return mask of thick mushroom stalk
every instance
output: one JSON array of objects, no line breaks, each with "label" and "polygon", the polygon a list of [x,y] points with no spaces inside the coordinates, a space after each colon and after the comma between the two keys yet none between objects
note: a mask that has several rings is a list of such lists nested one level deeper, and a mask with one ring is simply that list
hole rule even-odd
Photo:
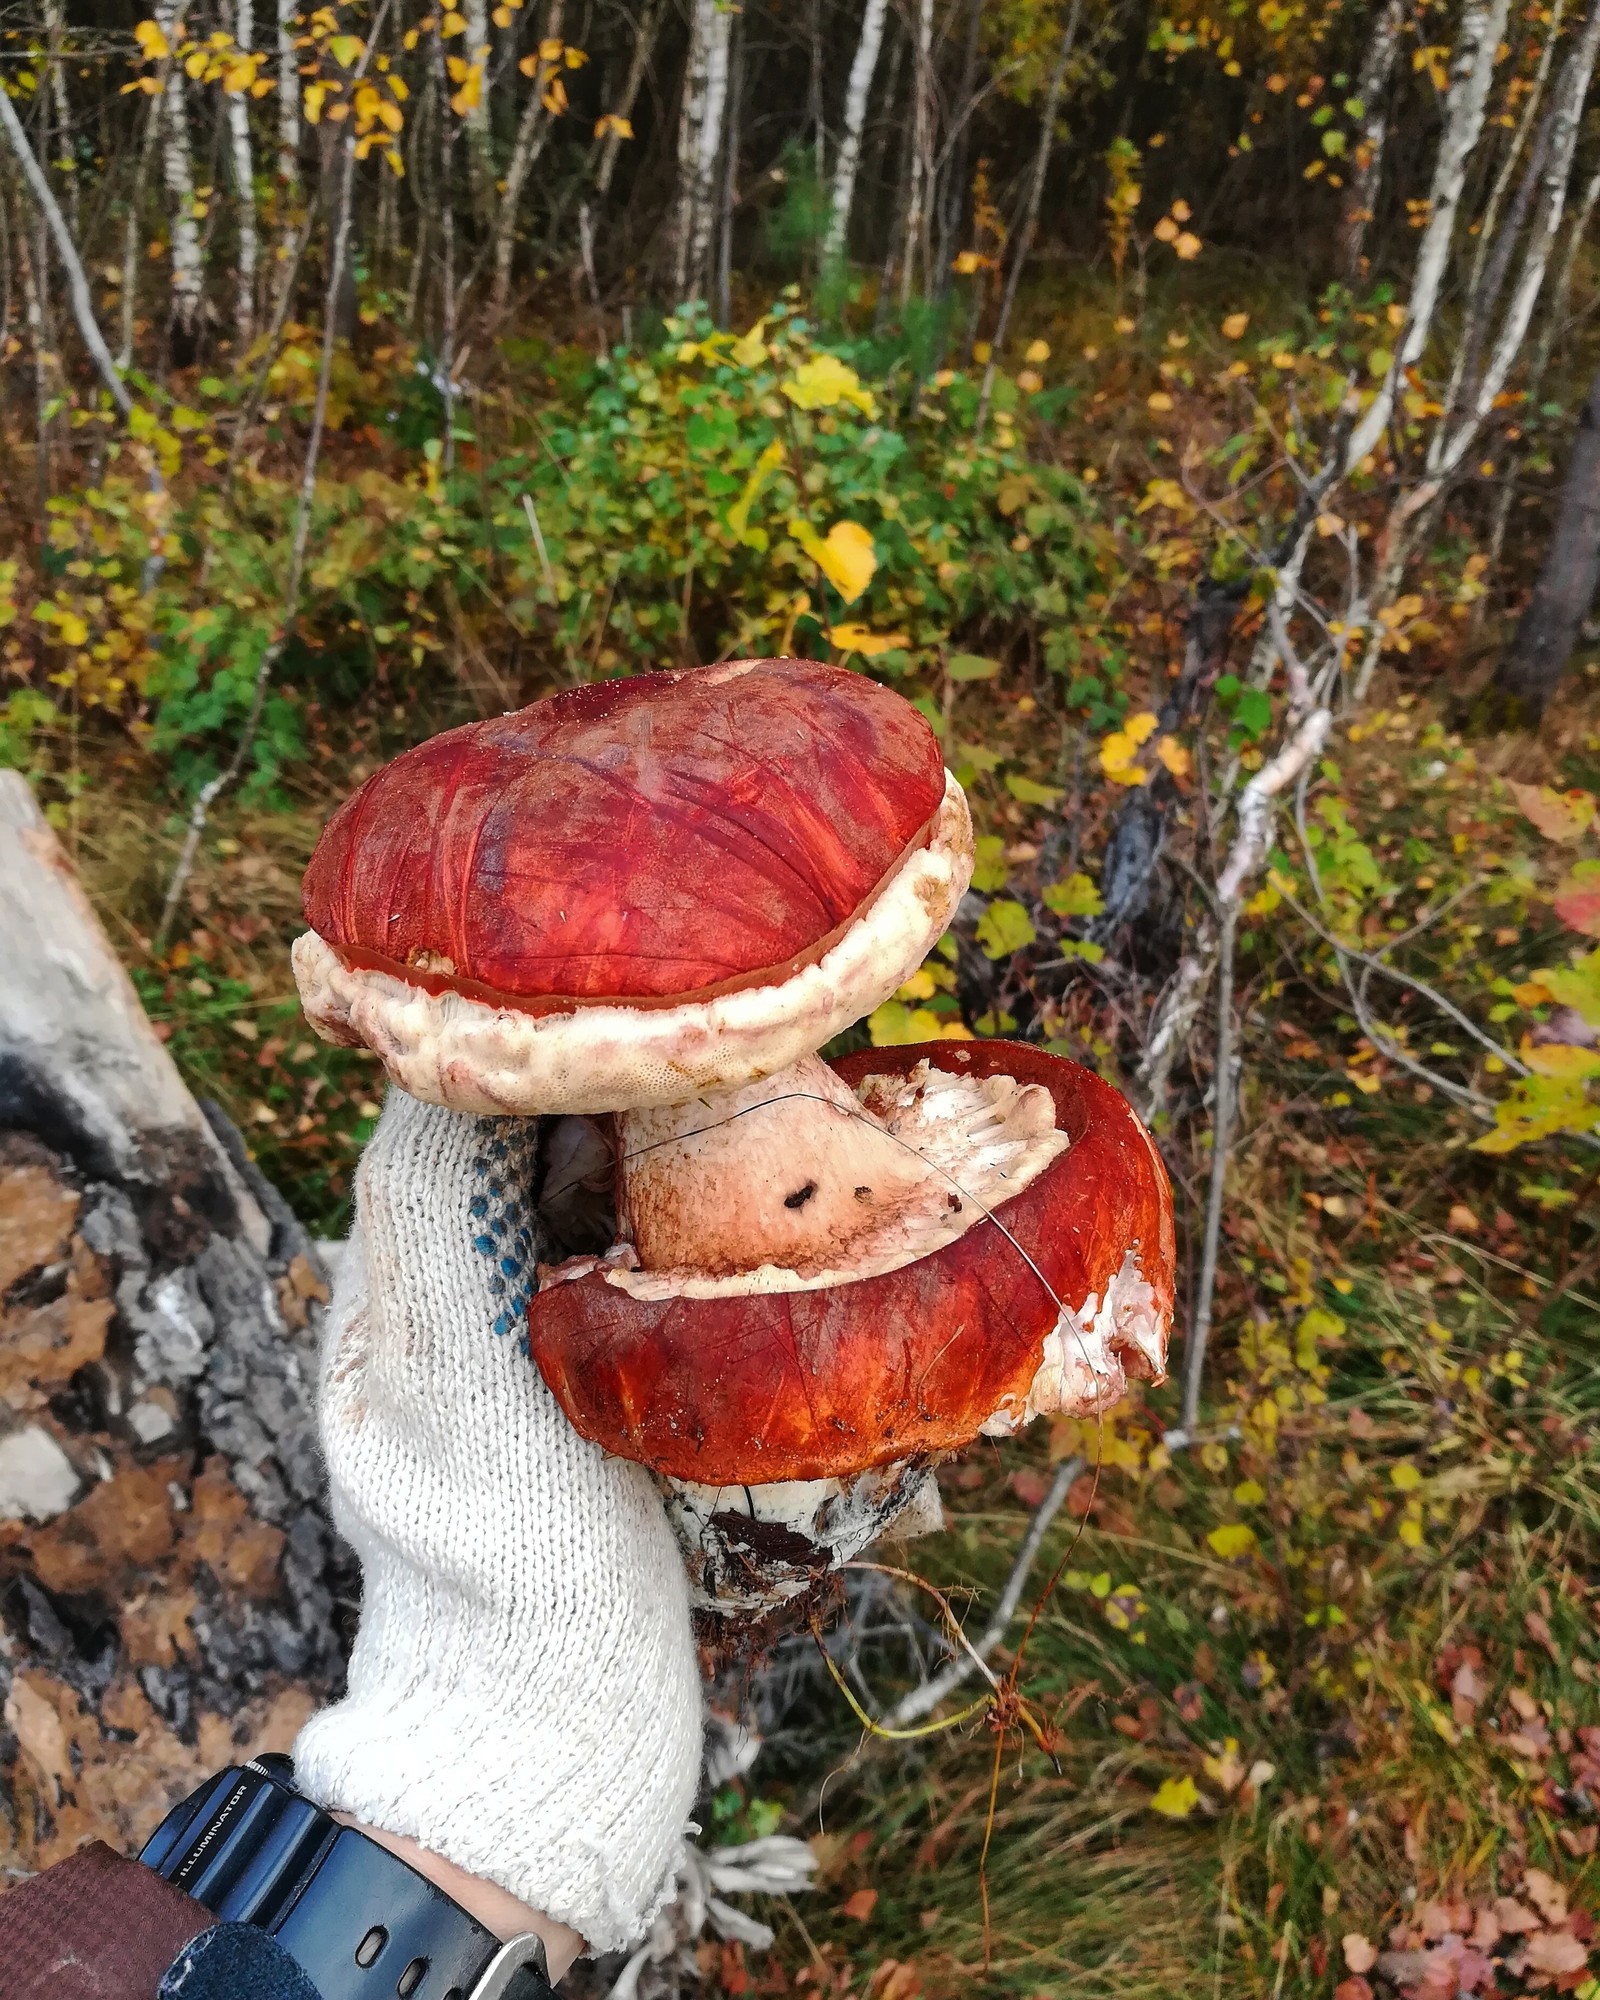
[{"label": "thick mushroom stalk", "polygon": [[[963,1077],[926,1069],[916,1078],[880,1077],[865,1101],[821,1058],[809,1057],[761,1081],[675,1105],[636,1110],[619,1119],[619,1222],[644,1274],[654,1274],[679,1296],[725,1289],[827,1287],[891,1270],[943,1247],[1024,1186],[1066,1147],[1048,1090],[1005,1077]],[[628,1288],[637,1296],[660,1295],[642,1277]]]}]

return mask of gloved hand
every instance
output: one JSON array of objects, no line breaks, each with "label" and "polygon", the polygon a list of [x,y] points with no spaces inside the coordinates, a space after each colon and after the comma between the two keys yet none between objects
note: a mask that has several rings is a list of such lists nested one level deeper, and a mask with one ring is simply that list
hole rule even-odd
[{"label": "gloved hand", "polygon": [[298,1780],[307,1795],[369,1827],[409,1838],[579,1933],[594,1952],[621,1947],[640,1937],[671,1892],[700,1770],[703,1714],[683,1568],[655,1487],[642,1468],[607,1457],[572,1430],[519,1344],[536,1251],[528,1202],[534,1122],[477,1119],[422,1103],[393,1088],[356,1176],[355,1223],[335,1287],[321,1383],[321,1419],[335,1522],[362,1560],[364,1598],[345,1699],[311,1718],[294,1746]]}]

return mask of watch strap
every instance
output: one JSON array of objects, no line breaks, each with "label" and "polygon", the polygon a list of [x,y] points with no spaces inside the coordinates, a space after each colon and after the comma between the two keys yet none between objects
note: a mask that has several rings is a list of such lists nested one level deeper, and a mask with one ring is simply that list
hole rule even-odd
[{"label": "watch strap", "polygon": [[272,1755],[220,1773],[173,1810],[142,1851],[141,1861],[226,1924],[251,1924],[272,1937],[302,1968],[324,2000],[551,2000],[542,1942],[531,1934],[504,1944],[441,1889],[379,1843],[340,1822],[295,1789],[289,1760]]},{"label": "watch strap", "polygon": [[118,1855],[102,1842],[94,1842],[56,1865],[8,1890],[0,1899],[0,1984],[7,2000],[153,2000],[171,1961],[190,1941],[213,1925],[214,1917],[196,1901],[137,1862]]}]

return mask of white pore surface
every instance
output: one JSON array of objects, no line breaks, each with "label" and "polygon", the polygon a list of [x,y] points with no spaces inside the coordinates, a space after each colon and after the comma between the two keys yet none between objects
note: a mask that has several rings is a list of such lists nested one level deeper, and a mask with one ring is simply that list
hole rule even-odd
[{"label": "white pore surface", "polygon": [[[937,1485],[930,1471],[899,1462],[847,1479],[783,1482],[745,1486],[720,1486],[662,1480],[668,1517],[686,1556],[693,1604],[722,1612],[763,1611],[810,1588],[824,1572],[849,1562],[892,1524],[903,1521],[915,1531],[928,1531],[943,1525]],[[811,1562],[759,1557],[738,1541],[738,1518],[789,1530],[815,1552]]]},{"label": "white pore surface", "polygon": [[[848,1247],[848,1261],[799,1270],[766,1261],[726,1276],[703,1276],[690,1269],[640,1270],[625,1257],[605,1260],[606,1282],[640,1300],[729,1297],[826,1289],[893,1271],[943,1249],[1027,1187],[1069,1144],[1054,1123],[1054,1103],[1047,1089],[1002,1075],[980,1078],[934,1069],[925,1059],[906,1074],[868,1076],[856,1092],[863,1133],[892,1135],[894,1163],[914,1169],[893,1202]],[[819,1177],[831,1171],[828,1160],[786,1159],[783,1128],[751,1115],[723,1127],[734,1141],[751,1149],[741,1175],[751,1185],[774,1170],[781,1189],[809,1170]],[[721,1161],[710,1192],[725,1213],[737,1202],[740,1174]],[[842,1170],[846,1184],[871,1172],[859,1163],[848,1121],[844,1121]],[[684,1164],[673,1163],[674,1178],[681,1189],[694,1165],[692,1153]],[[702,1124],[714,1118],[715,1102],[697,1111]],[[636,1120],[621,1126],[625,1153]],[[562,1266],[555,1277],[583,1275]],[[739,1099],[730,1097],[730,1110],[737,1114]]]},{"label": "white pore surface", "polygon": [[875,1008],[909,977],[947,927],[970,880],[973,852],[971,821],[962,789],[950,775],[929,842],[908,854],[858,919],[827,954],[782,981],[666,1008],[580,1003],[570,1012],[537,1016],[449,991],[435,994],[389,973],[348,967],[320,935],[307,931],[293,945],[292,960],[306,1017],[323,1038],[342,1045],[365,1045],[379,1055],[392,1081],[418,1099],[475,1114],[594,1113],[682,1101],[699,1091],[734,1086],[787,1067]]},{"label": "white pore surface", "polygon": [[1127,1377],[1121,1350],[1130,1344],[1148,1359],[1157,1378],[1165,1373],[1167,1327],[1153,1291],[1141,1272],[1137,1251],[1130,1248],[1102,1298],[1092,1292],[1076,1314],[1064,1310],[1045,1340],[1042,1359],[1024,1403],[1008,1402],[982,1426],[984,1435],[1007,1436],[1038,1415],[1093,1415],[1109,1410],[1126,1393]]}]

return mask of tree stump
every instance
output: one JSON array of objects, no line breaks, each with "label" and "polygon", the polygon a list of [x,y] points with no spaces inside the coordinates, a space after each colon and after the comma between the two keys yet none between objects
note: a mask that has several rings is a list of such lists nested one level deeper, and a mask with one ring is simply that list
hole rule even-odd
[{"label": "tree stump", "polygon": [[355,1598],[355,1568],[327,1524],[313,1412],[317,1342],[327,1277],[303,1228],[253,1166],[232,1124],[190,1097],[23,779],[0,770],[0,1699],[0,1866],[13,1876],[44,1867],[94,1836],[131,1849],[180,1795],[216,1765],[286,1743],[342,1675],[342,1626]]}]

